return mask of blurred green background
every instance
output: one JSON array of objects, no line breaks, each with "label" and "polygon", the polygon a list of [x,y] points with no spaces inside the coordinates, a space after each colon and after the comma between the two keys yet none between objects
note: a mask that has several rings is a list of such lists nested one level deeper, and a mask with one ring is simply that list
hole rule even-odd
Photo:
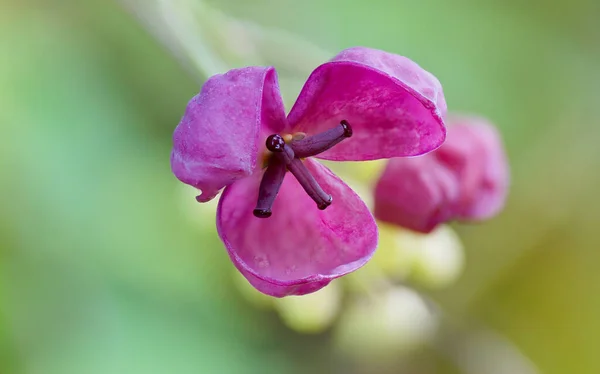
[{"label": "blurred green background", "polygon": [[[302,372],[387,373],[600,373],[600,234],[600,146],[600,3],[595,0],[506,1],[280,0],[147,1],[1,0],[0,17],[0,373],[298,373]],[[492,119],[502,131],[512,167],[512,189],[507,207],[499,217],[483,224],[455,226],[466,248],[465,273],[450,288],[422,292],[444,312],[444,326],[435,342],[415,350],[393,364],[358,362],[337,353],[330,329],[314,336],[297,333],[283,325],[272,311],[259,310],[239,296],[232,267],[214,230],[214,214],[194,202],[193,195],[172,176],[169,165],[171,135],[189,99],[197,92],[206,76],[225,68],[258,63],[273,64],[279,70],[287,104],[292,103],[304,79],[315,66],[347,46],[365,45],[408,56],[441,79],[450,111],[476,112]],[[496,333],[498,349],[479,353],[468,344],[470,331],[481,329]],[[516,353],[528,364],[510,365]]]}]

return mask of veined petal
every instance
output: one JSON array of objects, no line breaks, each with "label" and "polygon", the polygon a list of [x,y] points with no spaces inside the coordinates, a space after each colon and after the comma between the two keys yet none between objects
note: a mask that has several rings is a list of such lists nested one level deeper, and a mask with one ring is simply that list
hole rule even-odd
[{"label": "veined petal", "polygon": [[256,173],[250,177],[237,181],[226,188],[220,200],[217,215],[217,229],[234,264],[253,286],[263,293],[278,297],[311,293],[327,285],[331,280],[358,269],[370,259],[377,245],[377,228],[373,217],[360,197],[329,170],[315,161],[308,159],[304,163],[320,185],[333,196],[333,202],[326,210],[319,210],[292,175],[288,172],[272,209],[273,215],[268,218],[257,218],[252,214],[262,173]]},{"label": "veined petal", "polygon": [[448,170],[438,165],[435,160],[428,155],[411,159],[395,158],[389,161],[375,188],[375,206],[374,213],[378,220],[394,224],[417,231],[426,233],[431,231],[439,224],[453,218],[452,204],[458,199],[460,191],[458,179]]},{"label": "veined petal", "polygon": [[331,60],[315,69],[308,79],[288,117],[292,130],[313,134],[322,132],[346,119],[354,130],[352,137],[318,156],[324,159],[342,161],[354,161],[418,155],[426,153],[440,146],[446,137],[443,119],[447,109],[441,85],[435,77],[408,58],[377,50],[361,47],[355,47],[343,51]]},{"label": "veined petal", "polygon": [[286,128],[287,124],[275,70],[271,67],[249,67],[230,71],[225,74],[216,75],[207,80],[200,93],[191,99],[182,118],[173,135],[173,149],[171,155],[172,171],[179,180],[200,189],[202,193],[198,200],[203,202],[211,200],[225,186],[252,173],[256,167],[258,154],[268,133],[281,132]]}]

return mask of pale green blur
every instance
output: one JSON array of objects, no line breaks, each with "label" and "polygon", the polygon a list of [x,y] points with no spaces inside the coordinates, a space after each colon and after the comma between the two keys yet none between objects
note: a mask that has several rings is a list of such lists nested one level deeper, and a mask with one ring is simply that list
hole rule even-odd
[{"label": "pale green blur", "polygon": [[[208,4],[192,0],[124,0],[120,3],[103,0],[1,0],[0,11],[0,374],[211,373],[463,373],[467,374],[600,373],[600,232],[600,119],[600,3],[596,0],[549,1],[247,0],[211,0]],[[245,291],[214,230],[214,205],[197,205],[193,191],[180,184],[169,171],[171,135],[186,105],[207,76],[235,66],[272,63],[278,70],[288,109],[311,69],[343,48],[357,45],[383,49],[410,57],[440,78],[451,111],[475,112],[490,118],[502,131],[511,163],[512,183],[508,206],[498,218],[482,224],[454,225],[464,247],[463,273],[455,283],[439,288],[440,276],[448,283],[456,275],[445,268],[436,278],[434,263],[420,259],[418,276],[385,278],[373,266],[336,285],[336,296],[303,313],[319,297],[276,305]],[[368,166],[345,166],[338,170],[367,190],[374,174]]]}]

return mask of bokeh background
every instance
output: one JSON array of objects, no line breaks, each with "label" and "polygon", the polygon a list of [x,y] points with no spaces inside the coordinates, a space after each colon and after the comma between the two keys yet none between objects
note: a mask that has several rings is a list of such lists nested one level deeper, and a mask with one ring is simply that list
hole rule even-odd
[{"label": "bokeh background", "polygon": [[[506,1],[288,0],[137,0],[112,1],[100,0],[1,0],[0,17],[0,373],[20,374],[79,373],[276,373],[324,372],[357,373],[600,373],[600,198],[600,114],[600,3],[595,0]],[[497,124],[503,134],[512,168],[512,188],[505,212],[486,224],[453,225],[464,246],[465,267],[457,281],[438,289],[403,281],[403,294],[387,313],[396,317],[413,307],[406,323],[383,328],[372,324],[383,319],[368,291],[359,291],[364,312],[342,322],[354,296],[343,297],[332,323],[316,333],[290,327],[273,307],[260,308],[245,295],[214,229],[214,212],[194,202],[193,194],[173,177],[168,163],[172,133],[186,105],[208,75],[248,64],[272,64],[278,69],[288,106],[313,68],[342,49],[357,45],[383,49],[410,57],[441,79],[450,110],[483,114]],[[434,308],[436,333],[422,340],[412,327]],[[290,306],[298,315],[319,315],[329,297],[312,305]],[[410,304],[417,294],[432,308],[425,310]],[[341,171],[360,179],[361,167]],[[381,344],[383,330],[395,335]]]}]

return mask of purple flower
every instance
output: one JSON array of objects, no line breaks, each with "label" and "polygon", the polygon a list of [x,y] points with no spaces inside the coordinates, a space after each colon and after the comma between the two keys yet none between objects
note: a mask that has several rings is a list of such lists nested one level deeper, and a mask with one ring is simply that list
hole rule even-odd
[{"label": "purple flower", "polygon": [[483,118],[472,116],[448,117],[448,136],[443,145],[435,151],[423,156],[409,159],[393,159],[389,161],[375,188],[375,215],[379,220],[399,225],[420,232],[430,233],[438,224],[451,220],[481,220],[490,218],[498,213],[504,205],[507,193],[509,177],[508,165],[500,136],[495,127]]},{"label": "purple flower", "polygon": [[357,47],[343,51],[330,61],[316,68],[306,82],[295,104],[286,118],[274,67],[247,67],[211,77],[204,85],[200,93],[189,102],[185,113],[173,136],[174,146],[171,156],[172,171],[182,181],[203,191],[197,200],[203,202],[212,200],[224,186],[217,210],[217,229],[233,263],[256,289],[271,296],[302,295],[316,291],[334,279],[357,269],[367,262],[376,248],[378,234],[374,219],[363,201],[341,180],[312,157],[338,161],[354,161],[420,155],[435,149],[445,140],[445,129],[442,119],[447,111],[442,89],[437,79],[407,58],[372,49]]}]

